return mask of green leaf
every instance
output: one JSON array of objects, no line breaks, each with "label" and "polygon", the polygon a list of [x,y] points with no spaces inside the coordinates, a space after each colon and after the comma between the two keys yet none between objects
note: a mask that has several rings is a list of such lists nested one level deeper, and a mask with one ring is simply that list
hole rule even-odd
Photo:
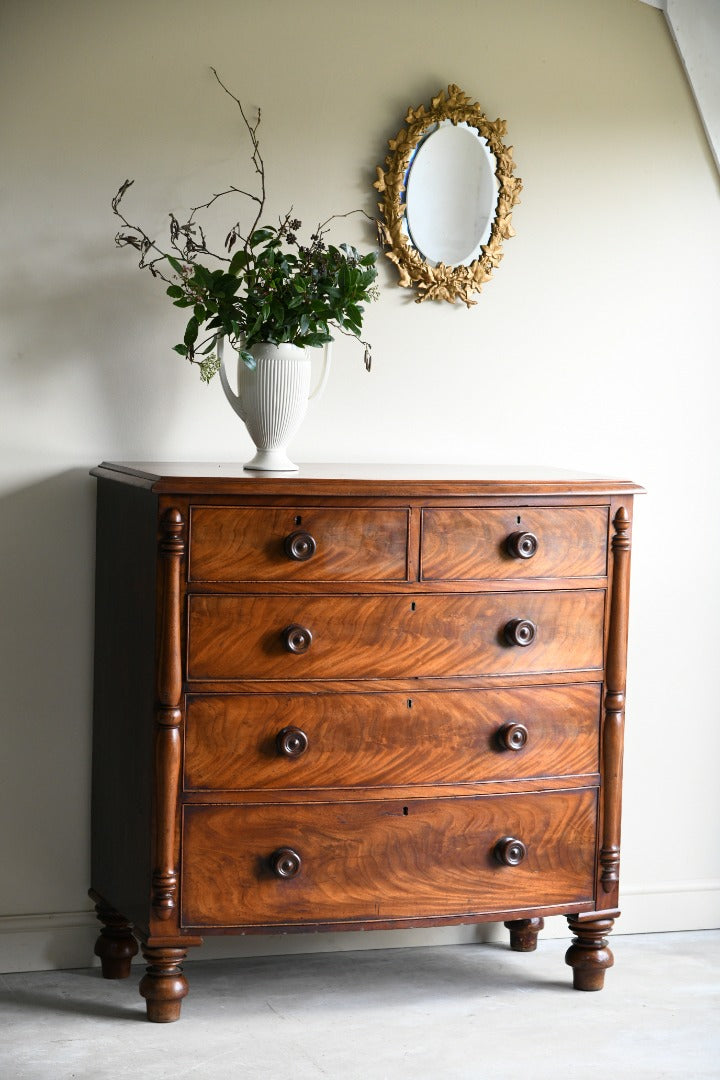
[{"label": "green leaf", "polygon": [[256,369],[256,361],[252,354],[245,350],[240,350],[238,354],[250,371]]},{"label": "green leaf", "polygon": [[182,276],[183,268],[181,264],[173,257],[167,254],[166,258],[173,270],[177,273]]},{"label": "green leaf", "polygon": [[193,280],[199,283],[204,288],[210,288],[212,284],[212,275],[210,271],[201,264],[195,264],[193,276]]},{"label": "green leaf", "polygon": [[251,234],[248,240],[248,246],[254,248],[269,241],[275,234],[275,229],[266,227],[257,230]]},{"label": "green leaf", "polygon": [[237,275],[238,271],[245,268],[248,264],[250,260],[249,254],[243,249],[240,249],[233,257],[229,266],[229,274],[233,275]]},{"label": "green leaf", "polygon": [[193,345],[197,338],[199,329],[198,320],[193,316],[188,322],[184,336],[185,345],[189,347]]},{"label": "green leaf", "polygon": [[173,350],[181,355],[186,357],[188,352],[187,346],[178,344],[173,347]]},{"label": "green leaf", "polygon": [[184,293],[182,288],[178,285],[171,285],[166,289],[166,294],[169,296],[178,298],[183,297]]}]

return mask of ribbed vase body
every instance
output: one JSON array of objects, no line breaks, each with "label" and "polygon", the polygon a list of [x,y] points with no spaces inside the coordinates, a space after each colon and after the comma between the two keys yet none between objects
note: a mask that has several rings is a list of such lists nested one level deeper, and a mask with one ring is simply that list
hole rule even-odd
[{"label": "ribbed vase body", "polygon": [[297,431],[307,411],[311,376],[311,362],[304,350],[294,345],[258,343],[249,350],[256,360],[256,369],[250,370],[240,359],[238,367],[238,396],[242,405],[244,422],[257,450],[255,457],[245,465],[246,469],[276,471],[295,471],[298,467],[287,456],[287,446]]}]

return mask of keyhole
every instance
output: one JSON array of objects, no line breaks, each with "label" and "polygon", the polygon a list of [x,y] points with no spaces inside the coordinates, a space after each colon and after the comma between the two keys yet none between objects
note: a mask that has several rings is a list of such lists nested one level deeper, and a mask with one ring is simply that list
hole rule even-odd
[{"label": "keyhole", "polygon": [[412,708],[413,704],[413,703],[412,699],[407,699],[407,708],[410,709]]},{"label": "keyhole", "polygon": [[519,516],[517,516],[517,524],[519,525],[521,522],[521,517]]},{"label": "keyhole", "polygon": [[408,815],[409,811],[407,806],[404,806],[403,809],[403,815],[406,816]]},{"label": "keyhole", "polygon": [[296,526],[300,526],[302,523],[302,516],[300,515],[296,515],[294,520]]},{"label": "keyhole", "polygon": [[416,609],[416,602],[411,602],[411,611],[415,611]]}]

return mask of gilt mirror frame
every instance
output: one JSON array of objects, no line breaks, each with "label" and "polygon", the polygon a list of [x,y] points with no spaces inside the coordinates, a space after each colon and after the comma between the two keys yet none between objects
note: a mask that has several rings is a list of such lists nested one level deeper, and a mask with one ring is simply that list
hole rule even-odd
[{"label": "gilt mirror frame", "polygon": [[[388,249],[384,253],[398,268],[400,287],[416,286],[418,304],[428,299],[464,302],[468,308],[477,303],[472,297],[491,277],[502,258],[502,241],[515,235],[511,222],[513,207],[518,201],[523,182],[514,175],[513,147],[505,146],[506,122],[500,119],[489,121],[478,102],[473,102],[456,84],[450,84],[446,92],[442,90],[432,99],[429,110],[424,104],[407,112],[404,127],[388,143],[391,153],[385,158],[385,169],[377,167],[377,180],[373,185],[384,198],[377,205],[384,219],[377,224],[380,241]],[[496,163],[497,202],[488,241],[481,247],[479,256],[467,265],[433,264],[413,245],[406,223],[406,187],[413,156],[427,135],[446,120],[455,125],[462,123],[473,129],[486,144]]]}]

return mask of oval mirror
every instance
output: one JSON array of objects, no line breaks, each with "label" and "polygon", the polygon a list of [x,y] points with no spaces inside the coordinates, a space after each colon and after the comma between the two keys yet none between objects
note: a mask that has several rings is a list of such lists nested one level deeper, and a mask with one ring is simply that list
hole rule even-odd
[{"label": "oval mirror", "polygon": [[397,265],[400,286],[415,286],[417,303],[428,299],[461,300],[469,307],[477,302],[470,297],[482,288],[502,258],[502,241],[515,234],[511,222],[512,210],[522,188],[522,181],[513,175],[512,149],[503,143],[506,127],[504,120],[489,121],[477,102],[473,102],[455,83],[432,99],[429,109],[424,105],[408,110],[405,125],[389,143],[390,151],[383,169],[378,166],[375,187],[384,199],[378,204],[382,217],[377,228],[388,258]]},{"label": "oval mirror", "polygon": [[410,163],[406,183],[406,213],[408,235],[415,248],[434,265],[441,263],[467,265],[478,257],[481,247],[488,241],[497,200],[496,162],[487,145],[487,141],[465,123],[456,126],[446,120],[428,134],[419,145]]}]

